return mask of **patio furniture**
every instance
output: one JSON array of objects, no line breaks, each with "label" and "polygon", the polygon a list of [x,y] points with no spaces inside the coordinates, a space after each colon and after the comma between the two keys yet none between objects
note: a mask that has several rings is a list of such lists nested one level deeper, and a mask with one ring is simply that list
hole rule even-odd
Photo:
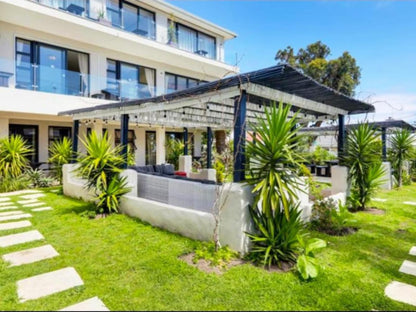
[{"label": "patio furniture", "polygon": [[199,50],[195,51],[195,53],[202,56],[205,56],[209,53],[207,51],[203,50]]},{"label": "patio furniture", "polygon": [[[319,176],[323,177],[327,175],[326,174],[328,170],[328,166],[326,165],[316,165],[316,175]],[[325,173],[321,172],[324,170],[325,170]]]},{"label": "patio furniture", "polygon": [[339,164],[339,161],[337,160],[332,160],[324,162],[327,164],[328,168],[326,171],[326,175],[324,176],[328,177],[331,177],[332,173],[331,175],[331,167]]},{"label": "patio furniture", "polygon": [[315,174],[316,172],[316,165],[314,164],[306,164],[306,167],[308,167],[311,174]]},{"label": "patio furniture", "polygon": [[187,173],[183,171],[175,171],[175,175],[185,177],[187,177]]}]

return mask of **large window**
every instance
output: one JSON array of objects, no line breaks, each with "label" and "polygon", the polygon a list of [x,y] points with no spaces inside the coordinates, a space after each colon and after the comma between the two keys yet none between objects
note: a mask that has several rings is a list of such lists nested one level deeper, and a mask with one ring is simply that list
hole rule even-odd
[{"label": "large window", "polygon": [[155,165],[156,163],[156,132],[154,131],[146,131],[146,165]]},{"label": "large window", "polygon": [[40,3],[59,9],[65,10],[71,13],[78,15],[85,16],[89,16],[89,0],[38,0]]},{"label": "large window", "polygon": [[107,59],[107,92],[116,96],[121,99],[138,99],[147,98],[155,96],[155,87],[156,83],[155,70],[150,68],[118,61]]},{"label": "large window", "polygon": [[155,30],[155,14],[152,12],[142,8],[134,5],[125,1],[113,0],[107,0],[107,16],[111,22],[113,26],[119,27],[127,31],[135,33],[145,37],[151,39],[155,40],[156,35]]},{"label": "large window", "polygon": [[29,89],[46,92],[82,96],[88,96],[89,92],[89,58],[88,54],[66,49],[37,42],[20,39],[16,39],[16,88]]},{"label": "large window", "polygon": [[[137,149],[135,144],[135,140],[136,138],[134,130],[128,130],[128,136],[127,141],[130,151],[133,152]],[[121,143],[121,131],[120,129],[116,129],[115,132],[115,145],[120,145]]]},{"label": "large window", "polygon": [[[201,32],[184,25],[175,22],[176,40],[178,48],[207,57],[207,58],[216,59],[216,39],[213,37]],[[169,21],[169,25],[173,22]]]},{"label": "large window", "polygon": [[49,126],[49,143],[48,145],[50,148],[53,142],[62,140],[65,137],[71,139],[71,135],[72,129],[71,127],[65,127]]},{"label": "large window", "polygon": [[36,125],[27,125],[13,124],[9,124],[9,135],[19,135],[23,137],[27,144],[33,151],[30,156],[29,158],[32,164],[36,164],[38,161],[39,149],[38,126]]},{"label": "large window", "polygon": [[182,90],[196,86],[207,82],[204,81],[200,81],[196,79],[191,78],[177,75],[169,73],[165,73],[165,93],[169,93]]}]

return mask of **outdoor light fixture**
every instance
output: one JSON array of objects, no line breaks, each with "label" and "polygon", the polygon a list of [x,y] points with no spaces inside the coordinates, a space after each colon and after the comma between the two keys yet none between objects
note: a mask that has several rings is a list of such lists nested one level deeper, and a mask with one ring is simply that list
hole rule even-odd
[{"label": "outdoor light fixture", "polygon": [[206,108],[208,111],[210,108],[208,102]]},{"label": "outdoor light fixture", "polygon": [[166,110],[164,112],[164,118],[166,118],[167,117]]}]

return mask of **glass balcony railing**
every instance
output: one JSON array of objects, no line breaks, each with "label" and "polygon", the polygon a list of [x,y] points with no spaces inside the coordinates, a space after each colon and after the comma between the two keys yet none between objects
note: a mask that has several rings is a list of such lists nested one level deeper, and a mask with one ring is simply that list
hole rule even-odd
[{"label": "glass balcony railing", "polygon": [[6,87],[59,94],[76,96],[89,97],[112,100],[128,100],[150,98],[157,94],[156,86],[144,83],[140,83],[135,80],[121,80],[107,79],[107,77],[93,75],[49,66],[11,61],[10,60],[0,59],[0,87]]}]

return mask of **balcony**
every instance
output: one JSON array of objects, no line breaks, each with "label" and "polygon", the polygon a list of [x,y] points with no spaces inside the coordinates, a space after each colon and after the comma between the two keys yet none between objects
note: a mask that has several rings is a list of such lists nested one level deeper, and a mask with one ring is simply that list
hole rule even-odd
[{"label": "balcony", "polygon": [[79,70],[72,70],[64,69],[51,65],[48,66],[30,63],[26,63],[20,59],[15,61],[0,59],[0,87],[12,88],[65,95],[84,97],[90,97],[98,99],[103,99],[115,101],[141,99],[155,96],[157,91],[154,85],[138,82],[134,79],[107,79],[107,77],[94,75],[83,73]]}]

